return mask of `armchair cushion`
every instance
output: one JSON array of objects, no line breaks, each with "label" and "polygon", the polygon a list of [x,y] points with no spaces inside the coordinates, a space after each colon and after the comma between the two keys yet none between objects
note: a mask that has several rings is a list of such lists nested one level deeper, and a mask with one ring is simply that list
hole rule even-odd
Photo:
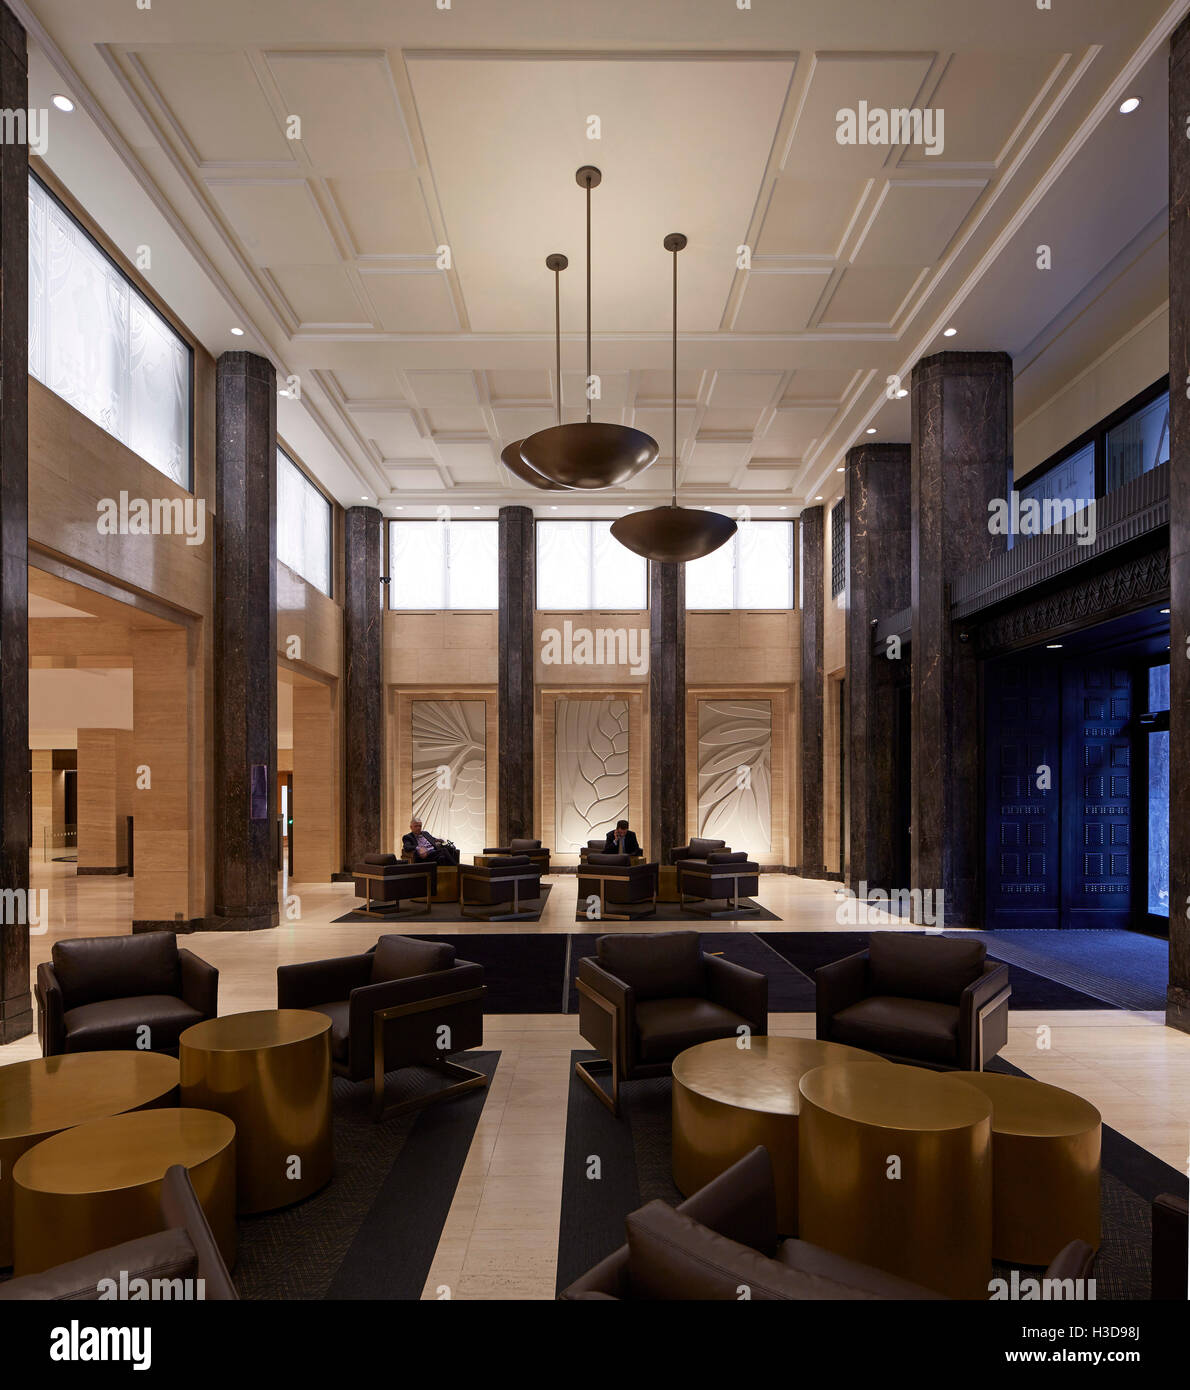
[{"label": "armchair cushion", "polygon": [[404,979],[450,968],[455,962],[455,948],[448,943],[427,941],[395,935],[387,935],[380,938],[373,952],[372,961],[371,983]]},{"label": "armchair cushion", "polygon": [[601,936],[596,944],[597,960],[608,973],[622,980],[633,989],[638,1001],[670,997],[702,996],[705,991],[705,975],[699,933],[690,931]]},{"label": "armchair cushion", "polygon": [[586,862],[590,865],[613,867],[626,867],[631,865],[633,856],[617,853],[606,853],[599,851],[588,853]]},{"label": "armchair cushion", "polygon": [[540,839],[518,838],[510,838],[508,847],[512,852],[517,853],[533,850],[539,850],[543,847]]},{"label": "armchair cushion", "polygon": [[145,995],[181,997],[182,987],[176,937],[170,932],[154,932],[140,935],[74,939],[55,943],[51,952],[54,971],[62,991],[64,1008],[69,1010],[98,1001]]},{"label": "armchair cushion", "polygon": [[87,1051],[137,1049],[142,1035],[139,1030],[147,1026],[150,1051],[177,1050],[180,1033],[193,1024],[203,1021],[204,1014],[173,995],[134,995],[129,997],[99,1000],[67,1010],[63,1016],[66,1032],[65,1049],[68,1053]]},{"label": "armchair cushion", "polygon": [[736,852],[723,850],[708,853],[706,857],[706,863],[711,866],[723,864],[746,864],[750,862],[747,852],[741,851]]},{"label": "armchair cushion", "polygon": [[394,853],[387,853],[379,852],[364,855],[363,860],[364,865],[381,866],[391,865],[401,862]]},{"label": "armchair cushion", "polygon": [[704,838],[692,838],[687,847],[691,858],[706,858],[711,852],[728,850],[725,840]]},{"label": "armchair cushion", "polygon": [[962,991],[983,973],[986,947],[982,941],[889,932],[872,933],[869,943],[869,990],[871,994],[932,1001],[942,1004],[957,1005]]},{"label": "armchair cushion", "polygon": [[846,1007],[834,1015],[830,1040],[870,1051],[955,1065],[958,1052],[959,1008],[930,1000],[874,995]]},{"label": "armchair cushion", "polygon": [[350,1029],[350,999],[344,999],[311,1005],[311,1008],[328,1016],[331,1021],[331,1050],[333,1061],[345,1063],[349,1060]]},{"label": "armchair cushion", "polygon": [[127,1273],[129,1284],[135,1279],[158,1280],[193,1279],[199,1274],[195,1249],[184,1229],[169,1229],[104,1249],[34,1274],[12,1279],[0,1285],[0,1301],[98,1301],[100,1297],[99,1282],[112,1279],[118,1287],[122,1272]]},{"label": "armchair cushion", "polygon": [[721,1005],[700,997],[651,998],[636,1004],[636,1022],[640,1060],[647,1064],[670,1062],[681,1052],[702,1042],[735,1035],[742,1025],[754,1030],[754,1022]]}]

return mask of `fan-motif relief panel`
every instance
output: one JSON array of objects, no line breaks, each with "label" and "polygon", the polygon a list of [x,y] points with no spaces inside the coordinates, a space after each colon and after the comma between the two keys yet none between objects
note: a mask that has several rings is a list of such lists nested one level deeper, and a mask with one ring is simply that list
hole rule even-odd
[{"label": "fan-motif relief panel", "polygon": [[698,836],[725,840],[734,850],[743,850],[752,856],[772,851],[772,708],[770,700],[700,699],[698,713]]},{"label": "fan-motif relief panel", "polygon": [[555,842],[558,853],[577,853],[591,839],[603,836],[629,814],[629,707],[626,699],[558,699],[555,706]]},{"label": "fan-motif relief panel", "polygon": [[486,706],[483,700],[416,700],[411,703],[412,809],[430,835],[451,840],[458,846],[463,864],[485,847],[486,823]]}]

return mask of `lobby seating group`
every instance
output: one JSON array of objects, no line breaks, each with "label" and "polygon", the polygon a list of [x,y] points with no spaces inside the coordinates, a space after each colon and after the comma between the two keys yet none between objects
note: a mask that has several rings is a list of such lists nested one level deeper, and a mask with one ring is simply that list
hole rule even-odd
[{"label": "lobby seating group", "polygon": [[35,989],[39,1037],[44,1057],[74,1052],[138,1048],[177,1055],[179,1035],[191,1025],[218,1015],[218,970],[188,950],[179,948],[174,933],[155,932],[136,935],[65,940],[53,944],[50,961],[37,966]]},{"label": "lobby seating group", "polygon": [[[453,945],[388,934],[362,954],[280,966],[277,971],[277,996],[279,1009],[312,1009],[331,1019],[331,1049],[334,1072],[353,1081],[372,1079],[374,1119],[409,1111],[487,1084],[485,1076],[448,1060],[451,1055],[483,1044],[484,967],[456,957]],[[455,1084],[391,1106],[386,1103],[385,1074],[413,1066],[432,1067],[445,1073]],[[449,1036],[451,1046],[443,1051],[439,1039]]]},{"label": "lobby seating group", "polygon": [[625,854],[605,853],[601,851],[588,853],[580,865],[578,881],[578,911],[581,916],[590,898],[597,898],[599,918],[603,920],[626,920],[655,913],[658,893],[659,867],[656,863],[644,863],[638,857]]},{"label": "lobby seating group", "polygon": [[742,1029],[761,1036],[768,1030],[768,978],[719,956],[703,954],[699,933],[691,931],[600,936],[594,957],[584,957],[578,962],[579,1032],[599,1055],[600,1070],[610,1069],[610,1095],[597,1080],[593,1063],[577,1062],[576,1073],[614,1113],[618,1113],[621,1083],[668,1073],[677,1054],[699,1043],[719,1038],[739,1036]]},{"label": "lobby seating group", "polygon": [[503,857],[526,856],[543,877],[550,872],[550,849],[542,847],[541,839],[523,838],[510,838],[507,847],[485,847],[482,852],[482,856],[496,856]]},{"label": "lobby seating group", "polygon": [[892,1060],[933,1068],[977,1071],[1006,1044],[1010,990],[1008,965],[986,961],[987,949],[982,941],[890,932],[872,933],[868,948],[816,970],[816,1031],[818,1039],[865,1049]]},{"label": "lobby seating group", "polygon": [[677,887],[680,907],[688,907],[687,898],[708,904],[723,902],[723,909],[717,909],[712,906],[693,908],[701,914],[709,917],[734,918],[746,913],[760,911],[759,904],[749,900],[759,891],[759,864],[749,859],[747,852],[724,850],[710,850],[704,858],[690,858],[676,862]]}]

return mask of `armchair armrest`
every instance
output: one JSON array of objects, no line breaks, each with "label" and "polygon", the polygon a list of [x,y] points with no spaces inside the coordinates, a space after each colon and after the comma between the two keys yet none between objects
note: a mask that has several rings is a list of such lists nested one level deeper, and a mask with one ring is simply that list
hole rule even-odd
[{"label": "armchair armrest", "polygon": [[183,1001],[200,1012],[205,1020],[218,1016],[218,987],[219,973],[216,967],[187,949],[179,948],[178,957],[181,979],[181,994]]},{"label": "armchair armrest", "polygon": [[816,998],[816,1037],[820,1040],[831,1040],[831,1019],[835,1014],[864,997],[867,989],[868,965],[868,952],[865,950],[818,968],[815,972]]},{"label": "armchair armrest", "polygon": [[370,1047],[372,1038],[372,1020],[376,1012],[393,1007],[451,996],[466,991],[482,987],[484,983],[484,968],[479,964],[458,962],[447,969],[399,979],[366,984],[349,991],[349,1030],[354,1043],[357,1027],[362,1030],[359,1036],[366,1046]]},{"label": "armchair armrest", "polygon": [[278,1008],[305,1008],[324,1003],[347,1000],[355,990],[370,983],[373,960],[371,952],[357,955],[279,966],[277,972]]},{"label": "armchair armrest", "polygon": [[777,1227],[776,1199],[771,1157],[764,1147],[759,1145],[678,1206],[677,1210],[720,1234],[768,1255],[775,1253],[780,1238]]},{"label": "armchair armrest", "polygon": [[[607,1058],[618,1061],[622,1072],[629,1070],[635,1063],[636,1046],[635,991],[628,984],[604,969],[593,957],[581,957],[578,963],[580,1034]],[[618,1036],[619,1059],[611,1059],[613,1036]],[[598,1001],[586,995],[599,995]]]},{"label": "armchair armrest", "polygon": [[767,1032],[768,1016],[768,981],[766,976],[720,956],[706,955],[704,959],[708,995],[714,1001],[744,1017],[755,1035],[763,1035]]},{"label": "armchair armrest", "polygon": [[1190,1205],[1184,1197],[1168,1194],[1157,1195],[1152,1204],[1152,1272],[1151,1299],[1165,1301],[1172,1300],[1184,1302],[1188,1298],[1187,1248],[1190,1237]]},{"label": "armchair armrest", "polygon": [[679,861],[679,857],[686,857],[689,847],[687,843],[683,845],[672,847],[669,852],[669,862],[676,865]]},{"label": "armchair armrest", "polygon": [[37,965],[35,990],[38,1006],[38,1028],[43,1056],[60,1055],[65,1049],[64,1003],[61,988],[52,965],[46,961]]},{"label": "armchair armrest", "polygon": [[604,1259],[571,1284],[558,1295],[559,1301],[587,1301],[626,1300],[630,1298],[629,1272],[629,1256],[627,1243]]},{"label": "armchair armrest", "polygon": [[[1011,991],[1008,966],[1002,963],[985,962],[983,974],[964,989],[959,999],[959,1021],[958,1030],[959,1066],[969,1070],[980,1070],[985,1059],[981,1032],[985,1031],[991,1021],[987,1011],[992,1011],[997,1015],[1007,1007]],[[993,1056],[1006,1038],[1006,1022],[1002,1022],[1002,1027],[998,1028],[999,1039],[991,1050]]]},{"label": "armchair armrest", "polygon": [[484,847],[482,851],[484,855],[495,854],[508,856],[514,854],[510,847],[498,847]]}]

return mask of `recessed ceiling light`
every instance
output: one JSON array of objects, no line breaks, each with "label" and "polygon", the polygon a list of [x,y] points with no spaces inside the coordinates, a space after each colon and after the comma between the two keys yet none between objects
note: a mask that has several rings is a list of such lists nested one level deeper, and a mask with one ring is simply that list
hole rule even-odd
[{"label": "recessed ceiling light", "polygon": [[876,427],[867,427],[866,433],[869,435],[875,434],[877,432]]},{"label": "recessed ceiling light", "polygon": [[478,511],[481,510],[480,506],[476,505],[472,507],[474,511]]},{"label": "recessed ceiling light", "polygon": [[782,506],[778,509],[783,512],[788,510],[787,506]]},{"label": "recessed ceiling light", "polygon": [[551,505],[550,508],[552,510],[558,510],[557,505]]},{"label": "recessed ceiling light", "polygon": [[68,113],[74,110],[74,102],[66,96],[61,94],[55,94],[52,98],[52,103],[57,109]]},{"label": "recessed ceiling light", "polygon": [[816,501],[820,501],[824,499],[822,495],[817,495],[815,498]]},{"label": "recessed ceiling light", "polygon": [[840,466],[835,470],[839,473],[845,473],[845,466]]},{"label": "recessed ceiling light", "polygon": [[1130,114],[1138,109],[1141,104],[1141,98],[1136,96],[1131,96],[1122,101],[1118,109],[1121,114]]},{"label": "recessed ceiling light", "polygon": [[1161,613],[1166,615],[1170,614],[1171,609],[1167,608],[1162,608],[1160,611]]},{"label": "recessed ceiling light", "polygon": [[905,398],[908,394],[908,388],[901,387],[895,394],[895,398],[898,399]]},{"label": "recessed ceiling light", "polygon": [[1063,645],[1062,643],[1051,643],[1047,645],[1047,649],[1061,649]]},{"label": "recessed ceiling light", "polygon": [[403,505],[397,505],[394,510],[402,510],[404,509]]},{"label": "recessed ceiling light", "polygon": [[942,336],[947,337],[954,337],[957,333],[957,328],[952,326],[945,329]]},{"label": "recessed ceiling light", "polygon": [[233,327],[229,330],[233,336],[243,336],[244,332],[243,328],[237,327]]},{"label": "recessed ceiling light", "polygon": [[364,501],[368,501],[369,499],[367,495],[361,495],[360,500]]}]

